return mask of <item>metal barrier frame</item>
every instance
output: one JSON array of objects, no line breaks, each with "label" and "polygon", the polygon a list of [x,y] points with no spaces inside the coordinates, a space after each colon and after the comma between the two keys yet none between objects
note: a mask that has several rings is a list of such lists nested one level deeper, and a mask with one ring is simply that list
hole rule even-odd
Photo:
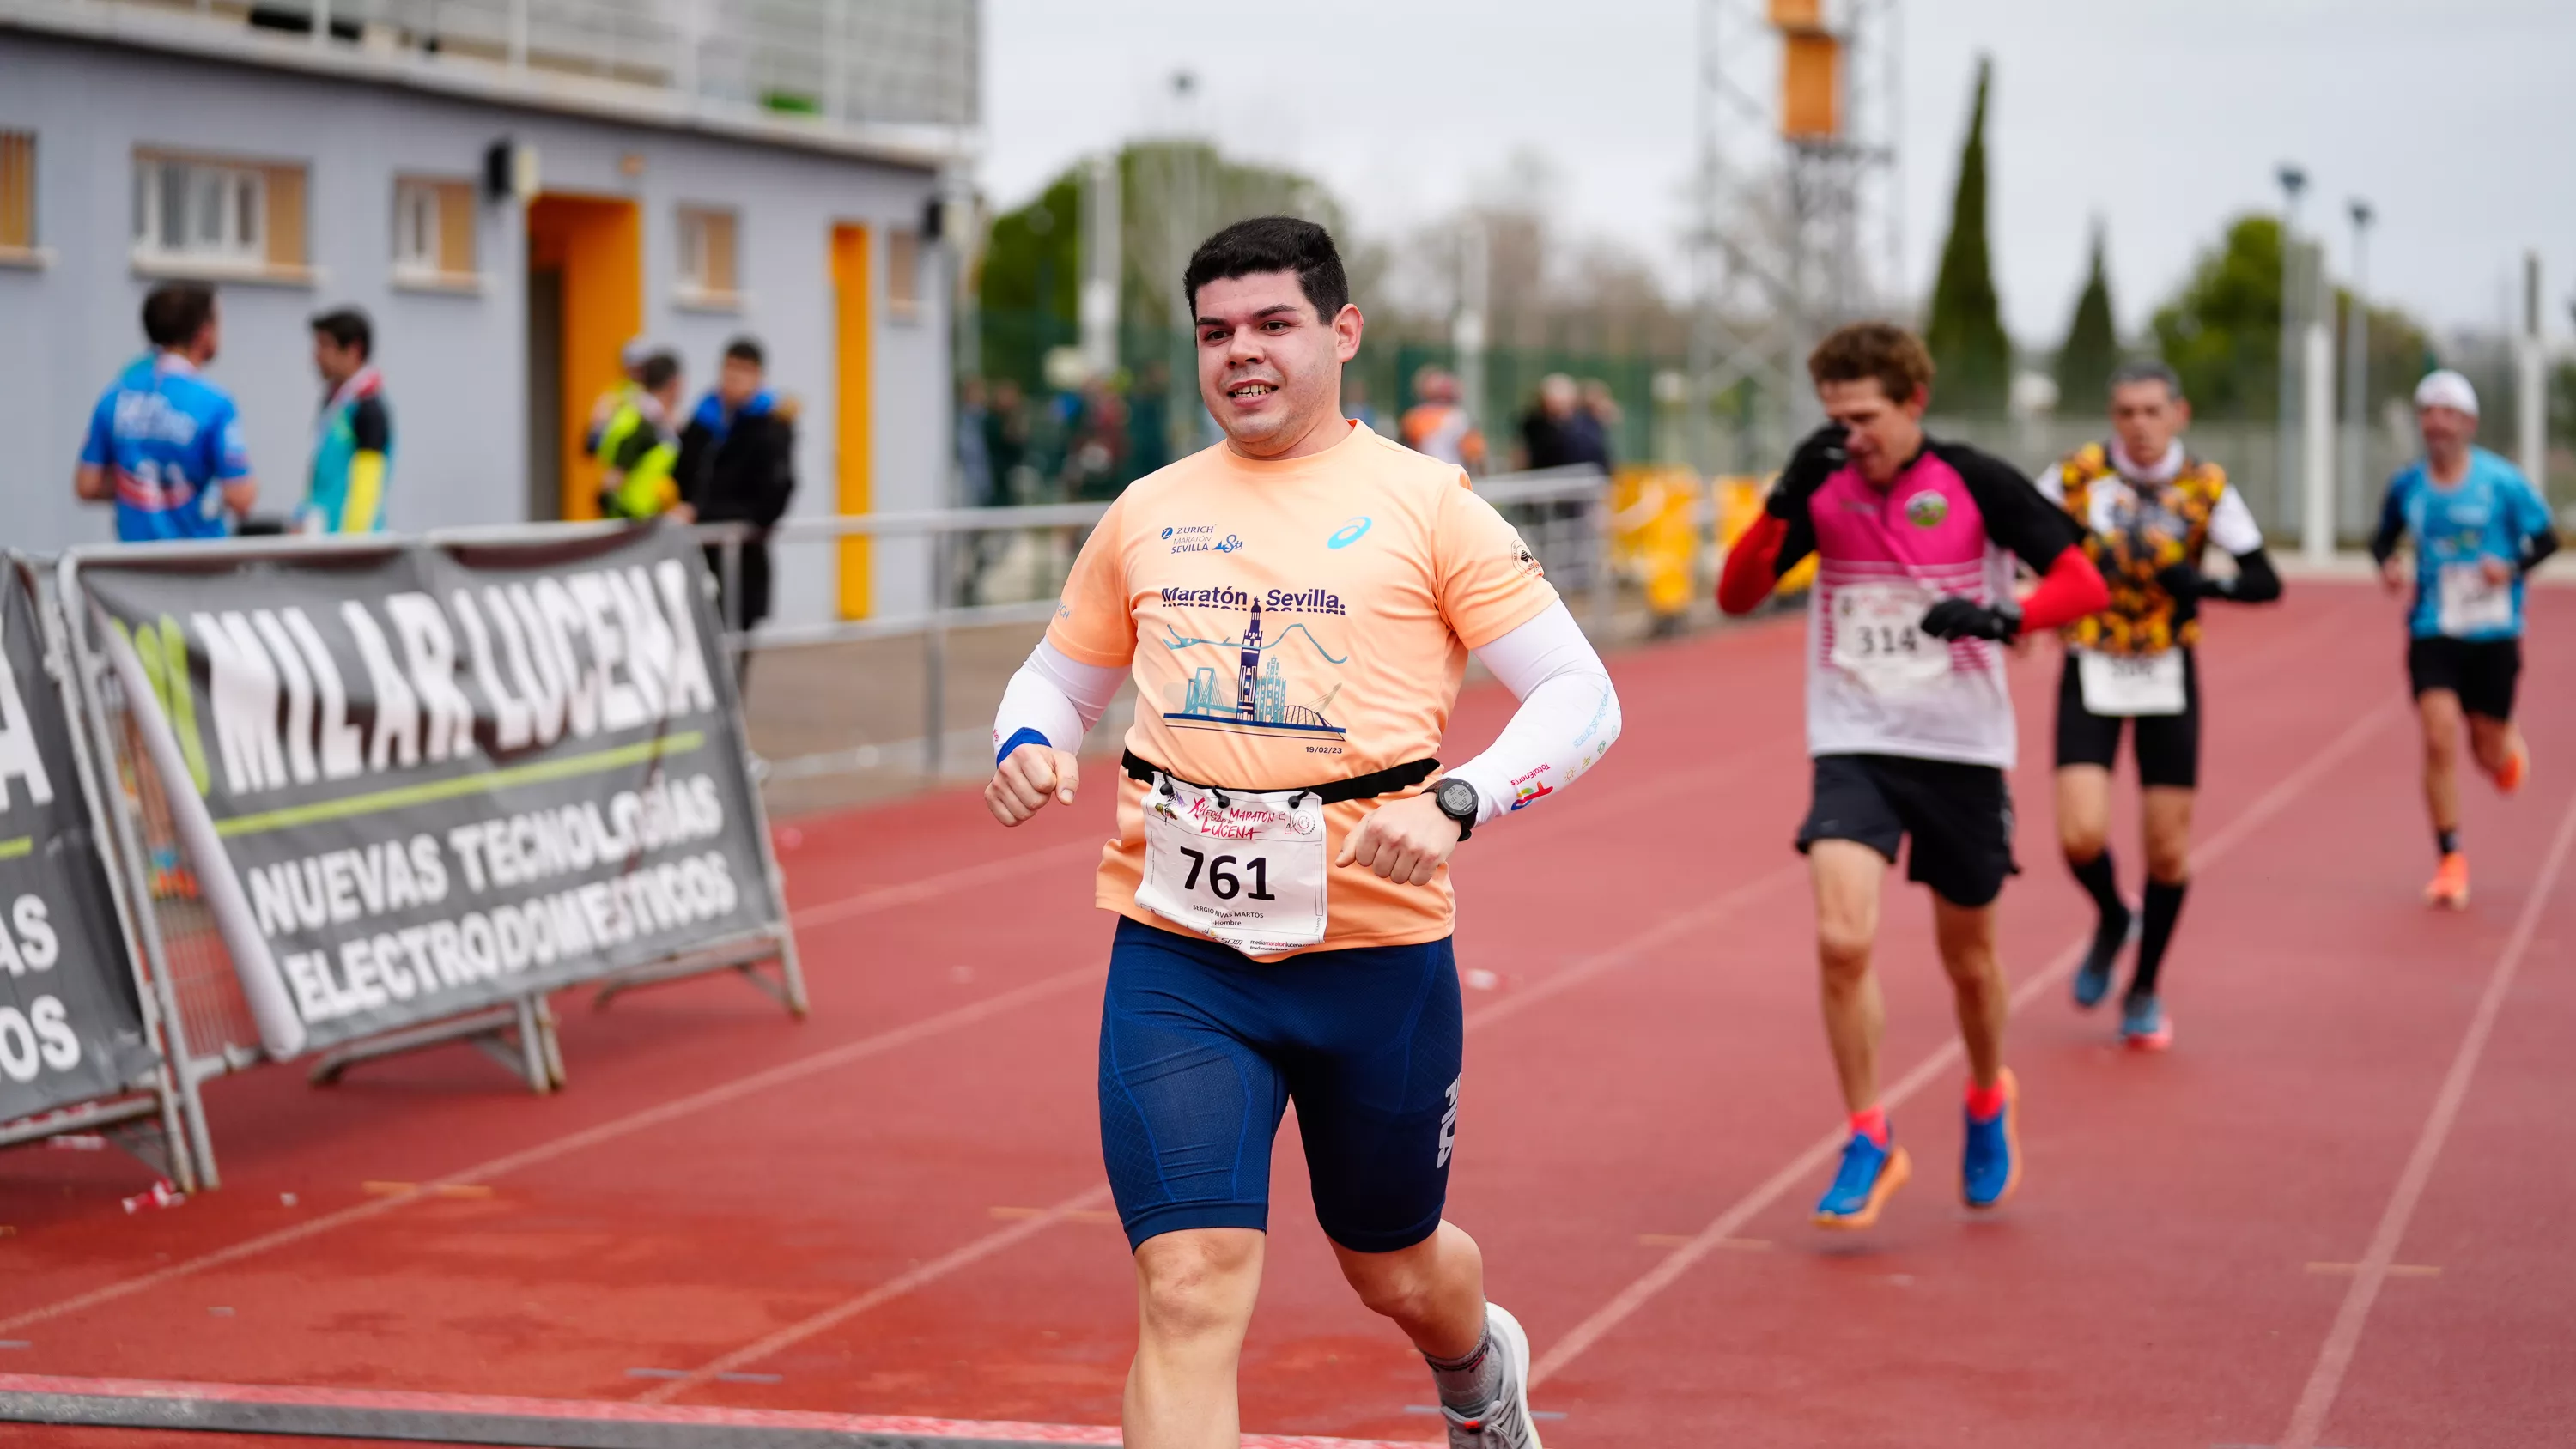
[{"label": "metal barrier frame", "polygon": [[114,779],[104,778],[84,727],[90,720],[58,596],[45,585],[44,571],[35,559],[13,552],[0,557],[0,567],[18,573],[31,590],[42,639],[41,659],[64,712],[78,783],[85,793],[93,836],[109,858],[102,863],[148,1043],[157,1061],[151,1073],[118,1093],[0,1125],[0,1147],[160,1118],[157,1144],[127,1131],[120,1144],[169,1176],[184,1193],[215,1184],[211,1150],[194,1078],[186,1069],[187,1045],[174,1003],[163,1001],[148,965],[137,920],[143,917],[128,867],[136,857],[122,846],[122,812],[108,809],[108,792],[117,788]]},{"label": "metal barrier frame", "polygon": [[[923,773],[934,778],[941,774],[946,725],[945,695],[949,631],[980,626],[1040,622],[1051,618],[1058,602],[1053,596],[1024,602],[969,606],[952,604],[951,549],[937,545],[930,550],[930,608],[895,618],[743,628],[740,612],[741,548],[753,540],[770,544],[827,543],[855,537],[925,537],[937,540],[989,532],[1090,528],[1106,514],[1109,502],[962,508],[846,516],[786,518],[766,529],[742,521],[689,525],[700,544],[718,550],[721,606],[729,658],[751,651],[834,645],[919,635],[924,649],[925,704]],[[1489,476],[1474,483],[1476,494],[1504,511],[1553,504],[1582,504],[1586,554],[1587,630],[1597,645],[1606,644],[1616,608],[1608,474],[1587,465]]]},{"label": "metal barrier frame", "polygon": [[[112,666],[94,633],[99,612],[80,585],[84,564],[293,561],[392,554],[414,544],[437,547],[559,542],[621,531],[633,525],[598,523],[442,530],[415,536],[328,536],[79,547],[65,552],[57,565],[63,631],[80,687],[91,752],[101,764],[121,759],[101,685]],[[328,1048],[320,1053],[309,1075],[314,1084],[331,1084],[354,1065],[458,1039],[470,1040],[541,1095],[560,1088],[566,1080],[554,1013],[544,992]],[[808,1002],[756,770],[749,803],[778,923],[773,927],[690,948],[665,959],[597,979],[603,997],[644,984],[733,969],[802,1018]],[[182,1111],[205,1185],[216,1186],[219,1178],[198,1087],[204,1079],[269,1059],[258,1043],[228,1042],[200,1057],[185,1042],[170,950],[151,909],[137,909],[142,950],[137,970],[147,969],[165,1021],[172,1023]],[[120,806],[112,812],[125,895],[137,903],[150,900],[139,826],[120,794]],[[731,671],[725,671],[720,698],[740,717]],[[775,986],[756,974],[759,963],[779,960],[782,980]]]}]

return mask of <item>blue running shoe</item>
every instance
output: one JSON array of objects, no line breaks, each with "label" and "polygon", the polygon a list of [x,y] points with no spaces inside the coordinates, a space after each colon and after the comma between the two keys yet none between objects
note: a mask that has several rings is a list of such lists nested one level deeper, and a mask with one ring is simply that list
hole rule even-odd
[{"label": "blue running shoe", "polygon": [[1967,1116],[1962,1166],[1963,1201],[1972,1209],[1992,1208],[2006,1199],[2016,1187],[2020,1172],[2017,1135],[2017,1080],[2007,1067],[1999,1078],[2004,1095],[2004,1109],[1992,1118],[1983,1121]]},{"label": "blue running shoe", "polygon": [[2137,938],[2141,913],[2125,907],[2116,923],[2107,917],[2101,921],[2089,952],[2073,979],[2073,1000],[2078,1009],[2089,1010],[2099,1005],[2108,995],[2117,958],[2123,949]]},{"label": "blue running shoe", "polygon": [[2160,999],[2153,994],[2132,995],[2125,1000],[2121,1033],[2124,1043],[2134,1050],[2161,1051],[2170,1047],[2173,1034],[2172,1022],[2161,1006]]},{"label": "blue running shoe", "polygon": [[1883,1147],[1864,1133],[1855,1132],[1844,1148],[1836,1177],[1816,1208],[1812,1221],[1819,1227],[1844,1230],[1861,1230],[1873,1225],[1887,1199],[1910,1178],[1910,1159],[1904,1149],[1891,1144]]}]

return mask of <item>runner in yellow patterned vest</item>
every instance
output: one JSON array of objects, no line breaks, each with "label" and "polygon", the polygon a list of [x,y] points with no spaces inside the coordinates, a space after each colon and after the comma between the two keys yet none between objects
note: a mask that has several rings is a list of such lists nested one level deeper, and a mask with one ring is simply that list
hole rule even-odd
[{"label": "runner in yellow patterned vest", "polygon": [[[2180,912],[2189,877],[2189,838],[2199,751],[2198,609],[2205,598],[2255,603],[2277,599],[2281,590],[2253,515],[2219,466],[2188,454],[2179,438],[2191,415],[2177,379],[2161,362],[2125,365],[2110,380],[2113,440],[2084,446],[2042,475],[2038,485],[2086,528],[2084,547],[2110,588],[2110,605],[2062,630],[2067,648],[2059,692],[2056,740],[2057,814],[2061,845],[2071,871],[2101,912],[2094,942],[2073,983],[2076,1005],[2089,1010],[2107,996],[2117,956],[2134,936],[2139,952],[2123,1006],[2122,1037],[2133,1048],[2163,1049],[2173,1033],[2158,990],[2160,967]],[[2119,896],[2107,837],[2111,770],[2122,735],[2134,720],[2148,876],[2142,906],[2133,908]],[[2204,553],[2212,543],[2236,559],[2235,577],[2217,581],[2199,572]]]}]

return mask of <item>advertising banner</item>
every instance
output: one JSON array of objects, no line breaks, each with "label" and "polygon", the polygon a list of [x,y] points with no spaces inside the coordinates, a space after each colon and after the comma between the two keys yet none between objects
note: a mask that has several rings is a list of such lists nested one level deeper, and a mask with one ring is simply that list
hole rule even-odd
[{"label": "advertising banner", "polygon": [[679,529],[645,529],[502,543],[394,540],[329,549],[112,554],[75,559],[79,589],[104,617],[102,634],[141,726],[268,1052],[281,1058],[448,1017],[777,928],[784,917],[770,878],[732,690],[699,550]]},{"label": "advertising banner", "polygon": [[0,560],[0,803],[0,1123],[63,1106],[118,1095],[150,1077],[156,1061],[145,1033],[135,980],[72,744],[70,720],[58,684],[45,667],[46,643],[31,576],[14,557]]}]

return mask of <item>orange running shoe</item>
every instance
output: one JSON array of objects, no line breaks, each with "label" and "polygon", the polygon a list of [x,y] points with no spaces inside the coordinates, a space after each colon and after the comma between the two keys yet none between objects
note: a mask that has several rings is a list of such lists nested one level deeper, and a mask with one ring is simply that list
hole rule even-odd
[{"label": "orange running shoe", "polygon": [[2529,749],[2527,741],[2517,738],[2514,750],[2493,775],[2494,782],[2499,792],[2508,795],[2516,793],[2526,782],[2530,773]]},{"label": "orange running shoe", "polygon": [[2426,900],[2430,904],[2456,910],[2466,909],[2469,897],[2469,874],[2464,853],[2454,851],[2443,856],[2435,877],[2425,890]]}]

